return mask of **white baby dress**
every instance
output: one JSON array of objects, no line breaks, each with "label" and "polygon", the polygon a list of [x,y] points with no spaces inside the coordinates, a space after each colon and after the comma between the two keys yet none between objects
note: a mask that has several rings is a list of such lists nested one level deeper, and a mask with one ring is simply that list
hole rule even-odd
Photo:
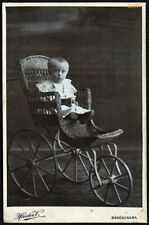
[{"label": "white baby dress", "polygon": [[[37,89],[41,92],[58,92],[60,94],[61,98],[62,99],[66,99],[70,98],[74,99],[76,98],[75,94],[77,91],[75,87],[71,84],[71,80],[69,79],[65,79],[59,83],[54,83],[53,81],[47,80],[41,82],[37,84],[36,85]],[[63,114],[63,118],[64,118],[72,112],[74,112],[78,114],[83,114],[90,111],[90,110],[83,108],[77,105],[72,103],[71,106],[61,105],[61,107]]]}]

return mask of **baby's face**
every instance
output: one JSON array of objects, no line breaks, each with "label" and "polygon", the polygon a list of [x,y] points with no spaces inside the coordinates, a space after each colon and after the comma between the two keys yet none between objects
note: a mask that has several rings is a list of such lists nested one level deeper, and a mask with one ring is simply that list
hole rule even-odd
[{"label": "baby's face", "polygon": [[57,62],[51,67],[50,72],[51,78],[53,82],[59,83],[65,79],[68,73],[69,67],[67,63],[66,62],[60,63],[61,62]]}]

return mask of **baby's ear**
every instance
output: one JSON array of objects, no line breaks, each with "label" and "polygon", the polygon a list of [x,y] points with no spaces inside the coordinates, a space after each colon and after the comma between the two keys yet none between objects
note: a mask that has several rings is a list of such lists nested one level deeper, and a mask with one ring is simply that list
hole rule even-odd
[{"label": "baby's ear", "polygon": [[50,68],[49,65],[47,70],[50,75],[51,70],[51,66]]}]

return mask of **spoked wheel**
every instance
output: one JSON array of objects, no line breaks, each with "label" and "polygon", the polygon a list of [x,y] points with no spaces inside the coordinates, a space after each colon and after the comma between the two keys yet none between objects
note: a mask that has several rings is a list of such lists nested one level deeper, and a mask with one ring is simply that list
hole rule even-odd
[{"label": "spoked wheel", "polygon": [[131,192],[133,186],[132,181],[132,177],[129,169],[125,163],[120,159],[117,157],[108,155],[104,155],[99,158],[98,157],[97,166],[97,173],[96,173],[94,168],[91,169],[90,174],[90,181],[91,187],[94,193],[100,201],[106,205],[113,206],[117,206],[125,202],[128,198]]},{"label": "spoked wheel", "polygon": [[20,190],[27,194],[28,196],[35,197],[41,197],[51,192],[55,184],[56,180],[56,166],[57,168],[55,157],[51,145],[45,136],[33,130],[29,129],[25,129],[16,133],[9,146],[8,151],[8,167],[13,179]]},{"label": "spoked wheel", "polygon": [[87,155],[86,151],[83,150],[79,148],[76,148],[70,145],[61,139],[60,138],[58,134],[54,143],[54,150],[56,153],[56,157],[58,165],[58,167],[62,175],[69,180],[76,183],[81,183],[85,182],[89,180],[89,173],[91,166],[89,159]]}]

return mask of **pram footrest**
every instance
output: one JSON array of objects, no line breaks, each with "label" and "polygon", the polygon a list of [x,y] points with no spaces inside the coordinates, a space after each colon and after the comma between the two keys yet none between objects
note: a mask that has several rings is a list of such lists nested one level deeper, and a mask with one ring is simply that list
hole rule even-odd
[{"label": "pram footrest", "polygon": [[97,134],[97,137],[101,139],[110,139],[108,138],[112,139],[110,138],[115,138],[122,134],[123,132],[123,130],[121,129],[116,130],[111,132],[108,132],[100,134]]}]

